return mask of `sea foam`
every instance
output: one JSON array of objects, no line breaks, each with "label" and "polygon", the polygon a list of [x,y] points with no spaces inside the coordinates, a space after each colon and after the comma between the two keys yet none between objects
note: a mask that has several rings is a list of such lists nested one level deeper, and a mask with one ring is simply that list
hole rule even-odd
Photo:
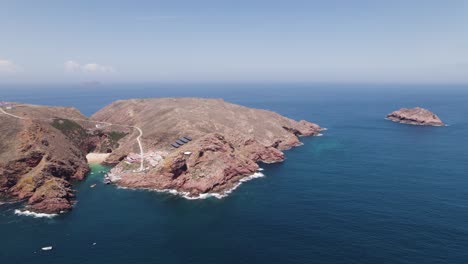
[{"label": "sea foam", "polygon": [[210,198],[214,198],[221,199],[226,197],[239,187],[242,183],[258,178],[265,177],[265,176],[262,172],[257,172],[241,179],[231,188],[222,193],[204,193],[200,194],[197,196],[190,196],[190,193],[186,192],[179,192],[175,190],[170,190],[169,193],[179,195],[186,199],[191,200],[205,199]]},{"label": "sea foam", "polygon": [[30,211],[27,210],[23,211],[17,209],[13,212],[17,215],[26,216],[31,216],[35,218],[51,218],[57,216],[57,214],[51,214],[41,213],[37,213]]}]

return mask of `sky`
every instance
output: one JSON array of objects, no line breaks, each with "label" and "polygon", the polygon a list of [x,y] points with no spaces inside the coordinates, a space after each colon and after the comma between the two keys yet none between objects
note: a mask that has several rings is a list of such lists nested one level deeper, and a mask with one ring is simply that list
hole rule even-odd
[{"label": "sky", "polygon": [[287,82],[454,83],[468,83],[468,0],[307,0],[184,0],[123,1],[115,0],[50,1],[0,0],[0,83],[88,82],[95,81],[112,83],[127,82],[244,82],[254,81]]}]

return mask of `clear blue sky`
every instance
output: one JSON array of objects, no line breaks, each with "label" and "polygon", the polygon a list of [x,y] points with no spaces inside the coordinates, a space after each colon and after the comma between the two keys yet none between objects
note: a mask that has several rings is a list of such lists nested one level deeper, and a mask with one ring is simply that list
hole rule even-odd
[{"label": "clear blue sky", "polygon": [[468,0],[323,0],[319,1],[279,0],[220,0],[116,1],[47,1],[0,0],[0,82],[76,82],[97,80],[105,82],[200,81],[274,81],[325,82],[403,82],[468,83]]}]

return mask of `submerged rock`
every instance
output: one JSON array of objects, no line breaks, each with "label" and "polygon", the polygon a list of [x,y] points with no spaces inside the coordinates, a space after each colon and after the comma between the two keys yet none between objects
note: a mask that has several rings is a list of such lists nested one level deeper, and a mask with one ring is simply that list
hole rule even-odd
[{"label": "submerged rock", "polygon": [[418,107],[410,109],[405,108],[395,111],[387,115],[387,118],[392,121],[407,124],[416,125],[439,126],[443,126],[445,125],[437,115],[426,109]]}]

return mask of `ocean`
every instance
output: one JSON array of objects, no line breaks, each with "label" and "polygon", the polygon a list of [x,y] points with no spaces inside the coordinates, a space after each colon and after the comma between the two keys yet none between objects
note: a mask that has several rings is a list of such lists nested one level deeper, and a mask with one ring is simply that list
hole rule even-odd
[{"label": "ocean", "polygon": [[[86,180],[75,184],[77,203],[72,211],[50,218],[14,214],[21,204],[0,204],[0,263],[101,263],[201,263],[344,263],[425,263],[468,263],[468,86],[432,85],[231,84],[207,84],[130,84],[90,86],[79,85],[23,86],[0,86],[0,100],[76,107],[88,116],[112,101],[119,99],[153,97],[213,97],[247,106],[271,110],[295,119],[306,119],[327,128],[321,137],[300,138],[305,145],[286,152],[287,161],[277,164],[261,164],[263,176],[244,183],[227,197],[220,199],[189,200],[171,194],[148,191],[122,189],[102,183],[103,172],[110,168],[95,165]],[[384,119],[388,113],[400,107],[425,107],[438,114],[448,127],[427,127],[398,124]],[[48,246],[54,247],[49,252],[40,249]]]}]

